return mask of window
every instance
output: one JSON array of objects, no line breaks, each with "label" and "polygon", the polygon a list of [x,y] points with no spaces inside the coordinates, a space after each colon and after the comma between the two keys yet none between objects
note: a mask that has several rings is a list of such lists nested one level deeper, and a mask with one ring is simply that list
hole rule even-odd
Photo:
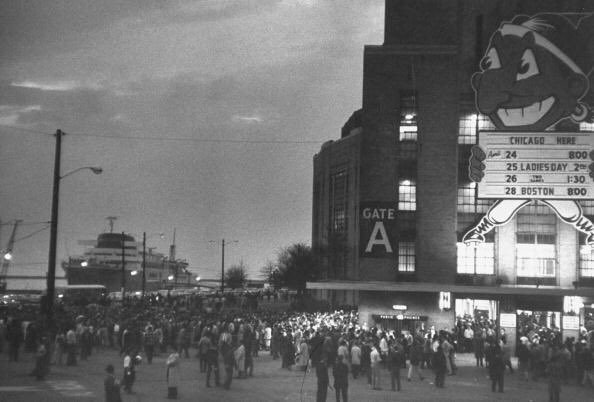
[{"label": "window", "polygon": [[482,243],[479,243],[475,246],[468,246],[464,243],[457,243],[457,273],[462,274],[472,274],[493,275],[495,267],[495,248],[493,242],[486,242]]},{"label": "window", "polygon": [[580,121],[579,126],[580,131],[594,131],[594,123],[582,122],[581,123]]},{"label": "window", "polygon": [[402,160],[416,160],[417,156],[417,141],[401,141],[399,144],[399,158]]},{"label": "window", "polygon": [[411,160],[416,159],[417,151],[417,117],[416,100],[414,95],[408,96],[401,96],[400,102],[401,108],[400,114],[399,137],[399,153],[400,159]]},{"label": "window", "polygon": [[416,211],[416,185],[413,180],[406,179],[402,179],[399,181],[398,196],[398,209],[401,211]]},{"label": "window", "polygon": [[555,277],[556,253],[556,234],[517,233],[517,242],[516,246],[517,260],[517,276],[522,277]]},{"label": "window", "polygon": [[580,259],[579,262],[579,278],[594,278],[594,248],[589,245],[580,245],[579,254]]},{"label": "window", "polygon": [[458,212],[465,213],[486,213],[492,203],[492,200],[480,199],[476,199],[476,183],[471,182],[459,185],[458,189],[457,208]]},{"label": "window", "polygon": [[417,115],[416,100],[414,95],[401,95],[400,100],[400,118],[399,141],[417,141]]},{"label": "window", "polygon": [[531,277],[554,278],[556,275],[556,231],[557,217],[545,205],[537,204],[533,204],[524,208],[517,216],[517,241],[516,245],[517,267],[517,277]]},{"label": "window", "polygon": [[346,206],[347,176],[346,171],[342,170],[331,176],[331,215],[331,228],[332,232],[344,232],[346,229]]},{"label": "window", "polygon": [[486,116],[474,113],[469,113],[462,116],[459,121],[459,125],[458,144],[477,144],[477,133],[481,130],[493,130],[495,127]]},{"label": "window", "polygon": [[398,272],[415,272],[415,242],[399,242],[398,247]]},{"label": "window", "polygon": [[399,212],[397,215],[397,226],[399,233],[400,238],[413,239],[415,238],[416,222],[416,217],[415,212]]}]

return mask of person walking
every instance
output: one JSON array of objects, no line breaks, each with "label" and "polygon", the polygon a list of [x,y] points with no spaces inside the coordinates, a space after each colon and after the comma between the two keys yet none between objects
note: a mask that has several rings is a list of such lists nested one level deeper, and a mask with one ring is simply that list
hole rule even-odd
[{"label": "person walking", "polygon": [[24,339],[24,335],[20,321],[12,318],[8,326],[7,330],[7,334],[9,346],[9,361],[18,361],[18,353],[21,345]]},{"label": "person walking", "polygon": [[381,355],[379,349],[379,344],[374,344],[370,353],[371,375],[372,379],[371,384],[372,389],[377,390],[381,390],[381,369],[380,365],[382,361]]},{"label": "person walking", "polygon": [[210,336],[210,334],[206,328],[202,331],[202,335],[197,345],[200,364],[200,372],[206,372],[208,367],[208,361],[207,357],[208,351],[212,346],[212,342]]},{"label": "person walking", "polygon": [[48,339],[43,336],[37,348],[36,355],[36,360],[35,367],[31,375],[35,376],[37,380],[43,380],[49,371],[49,362],[50,358],[49,349]]},{"label": "person walking", "polygon": [[491,386],[492,392],[496,392],[496,387],[498,392],[504,392],[504,380],[505,364],[503,352],[499,344],[495,343],[490,346],[490,354],[489,373],[491,381]]},{"label": "person walking", "polygon": [[105,402],[122,402],[120,391],[120,384],[114,374],[114,367],[112,364],[108,364],[105,370],[107,374],[104,380]]},{"label": "person walking", "polygon": [[233,376],[233,371],[235,364],[234,352],[233,348],[230,346],[222,349],[224,367],[225,369],[225,380],[222,386],[229,391]]},{"label": "person walking", "polygon": [[440,343],[433,354],[432,362],[432,367],[434,371],[435,375],[435,383],[436,387],[441,388],[445,388],[445,376],[447,369],[446,362],[446,358]]},{"label": "person walking", "polygon": [[206,380],[206,387],[210,387],[210,381],[211,375],[214,371],[214,381],[216,387],[220,386],[219,367],[218,357],[218,353],[215,345],[211,343],[207,351],[206,358],[207,365]]},{"label": "person walking", "polygon": [[76,335],[74,329],[71,327],[66,334],[66,344],[67,354],[66,365],[72,366],[77,364],[76,358],[76,354],[77,342]]},{"label": "person walking", "polygon": [[520,344],[518,348],[518,370],[521,376],[521,379],[525,381],[529,379],[530,352],[529,345],[529,341],[527,337],[523,336],[520,339]]},{"label": "person walking", "polygon": [[353,377],[355,380],[358,376],[361,370],[361,356],[362,352],[358,341],[355,341],[351,349],[351,368]]},{"label": "person walking", "polygon": [[298,355],[296,361],[296,366],[298,370],[302,371],[306,371],[308,367],[310,355],[309,352],[309,346],[307,342],[306,336],[303,336],[300,341]]},{"label": "person walking", "polygon": [[554,352],[546,367],[545,372],[548,376],[548,384],[549,402],[560,402],[561,385],[561,381],[564,369],[563,360],[558,352]]},{"label": "person walking", "polygon": [[327,390],[329,383],[328,369],[327,362],[327,355],[322,352],[319,359],[315,363],[317,382],[316,402],[325,402],[327,397]]},{"label": "person walking", "polygon": [[180,361],[179,354],[176,352],[171,353],[166,361],[166,378],[168,390],[167,399],[177,399],[178,395],[179,375],[179,363]]},{"label": "person walking", "polygon": [[125,353],[123,368],[124,370],[124,376],[123,380],[124,390],[129,394],[133,394],[132,388],[136,378],[135,373],[135,369],[136,361],[135,354],[130,351]]},{"label": "person walking", "polygon": [[335,391],[336,395],[336,402],[340,402],[341,396],[342,394],[342,402],[348,402],[348,367],[344,360],[344,356],[340,354],[337,356],[337,360],[333,368],[334,384]]},{"label": "person walking", "polygon": [[389,365],[391,376],[391,387],[392,391],[401,391],[401,383],[400,370],[406,360],[403,347],[401,343],[396,339],[390,346],[388,358],[389,360]]},{"label": "person walking", "polygon": [[511,345],[508,344],[505,336],[502,336],[500,343],[500,346],[502,351],[504,363],[504,366],[509,368],[511,374],[515,373],[514,372],[511,361],[511,353],[512,355]]},{"label": "person walking", "polygon": [[414,340],[409,352],[410,354],[409,368],[408,370],[407,381],[410,382],[413,376],[416,372],[416,374],[422,382],[424,377],[419,366],[421,361],[423,357],[423,341],[417,337]]},{"label": "person walking", "polygon": [[476,363],[476,367],[484,367],[485,363],[484,364],[485,352],[485,341],[482,334],[482,331],[475,331],[473,341],[473,346]]},{"label": "person walking", "polygon": [[152,364],[152,360],[154,355],[155,340],[155,336],[153,330],[153,326],[147,326],[144,334],[143,343],[144,351],[147,357],[148,364]]},{"label": "person walking", "polygon": [[235,348],[234,353],[235,366],[237,370],[237,378],[242,379],[240,378],[245,378],[245,364],[246,354],[245,347],[242,340],[240,340],[239,345]]}]

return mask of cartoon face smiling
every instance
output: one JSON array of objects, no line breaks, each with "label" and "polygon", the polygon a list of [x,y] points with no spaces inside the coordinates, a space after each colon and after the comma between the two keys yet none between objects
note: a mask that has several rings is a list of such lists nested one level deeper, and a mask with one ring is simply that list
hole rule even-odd
[{"label": "cartoon face smiling", "polygon": [[504,23],[492,36],[486,53],[480,64],[481,71],[472,76],[472,85],[476,93],[476,104],[479,111],[488,116],[496,127],[500,130],[543,131],[563,119],[570,117],[577,121],[585,119],[589,112],[587,107],[578,101],[589,91],[589,81],[587,74],[581,66],[588,58],[581,55],[578,48],[577,26],[564,16],[557,14],[541,14],[533,17],[519,16],[509,23]]}]

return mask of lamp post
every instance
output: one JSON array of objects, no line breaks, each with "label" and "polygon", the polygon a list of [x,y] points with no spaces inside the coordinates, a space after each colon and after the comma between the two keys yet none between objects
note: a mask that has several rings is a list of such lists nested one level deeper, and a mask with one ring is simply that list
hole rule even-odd
[{"label": "lamp post", "polygon": [[95,174],[101,174],[103,170],[99,167],[95,167],[87,166],[78,168],[60,176],[61,148],[61,139],[64,134],[61,130],[56,130],[56,137],[55,159],[53,181],[53,188],[51,212],[50,239],[48,269],[47,276],[46,309],[48,324],[53,326],[53,313],[55,290],[55,277],[56,263],[57,241],[58,214],[59,208],[59,190],[60,180],[81,170],[87,169],[92,171]]}]

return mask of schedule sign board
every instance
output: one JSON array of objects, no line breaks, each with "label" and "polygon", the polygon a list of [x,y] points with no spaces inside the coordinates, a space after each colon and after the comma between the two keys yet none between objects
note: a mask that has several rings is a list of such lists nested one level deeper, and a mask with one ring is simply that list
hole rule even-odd
[{"label": "schedule sign board", "polygon": [[486,154],[484,176],[478,185],[478,198],[514,199],[594,199],[594,182],[589,175],[589,166],[592,162],[589,154],[594,148],[594,136],[587,132],[518,132],[482,131],[479,135],[479,145]]}]

